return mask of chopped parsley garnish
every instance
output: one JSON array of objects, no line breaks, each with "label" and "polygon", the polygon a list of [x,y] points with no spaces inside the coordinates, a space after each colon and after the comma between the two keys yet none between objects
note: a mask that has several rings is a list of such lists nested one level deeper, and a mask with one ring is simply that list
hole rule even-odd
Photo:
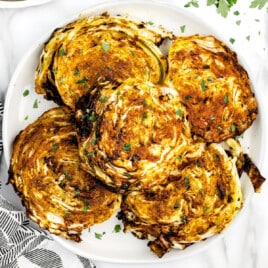
[{"label": "chopped parsley garnish", "polygon": [[150,21],[148,21],[147,24],[152,25],[154,25],[154,22]]},{"label": "chopped parsley garnish", "polygon": [[237,0],[207,0],[207,4],[208,6],[215,5],[217,9],[217,12],[222,16],[226,18],[229,12],[231,7],[235,4],[236,4]]},{"label": "chopped parsley garnish", "polygon": [[96,150],[92,150],[92,151],[87,153],[88,158],[89,157],[92,156],[96,156],[97,155],[97,151]]},{"label": "chopped parsley garnish", "polygon": [[184,180],[187,190],[190,188],[190,182],[189,177],[185,177]]},{"label": "chopped parsley garnish", "polygon": [[268,0],[255,0],[251,2],[250,8],[255,8],[262,9],[267,3],[268,5]]},{"label": "chopped parsley garnish", "polygon": [[199,2],[196,0],[192,0],[190,1],[183,6],[186,8],[187,8],[191,6],[195,7],[196,8],[200,7],[199,6]]},{"label": "chopped parsley garnish", "polygon": [[240,12],[238,10],[233,13],[235,16],[239,16],[240,14]]},{"label": "chopped parsley garnish", "polygon": [[190,100],[191,96],[190,95],[186,95],[185,98],[186,101]]},{"label": "chopped parsley garnish", "polygon": [[35,108],[38,108],[38,102],[37,98],[34,102],[33,107],[33,108],[37,109]]},{"label": "chopped parsley garnish", "polygon": [[100,102],[103,103],[107,102],[108,98],[105,96],[101,96],[100,98]]},{"label": "chopped parsley garnish", "polygon": [[60,49],[58,53],[59,56],[63,56],[67,55],[66,51],[64,49]]},{"label": "chopped parsley garnish", "polygon": [[204,206],[203,208],[206,213],[209,209],[209,207],[208,206]]},{"label": "chopped parsley garnish", "polygon": [[115,233],[119,233],[121,230],[121,225],[120,224],[116,224],[114,227],[113,233],[114,232]]},{"label": "chopped parsley garnish", "polygon": [[29,116],[27,114],[24,118],[25,121],[28,120]]},{"label": "chopped parsley garnish", "polygon": [[58,150],[59,149],[59,145],[57,143],[53,143],[52,148],[52,149],[54,152]]},{"label": "chopped parsley garnish", "polygon": [[130,151],[131,149],[131,144],[129,143],[127,143],[123,145],[122,148],[123,151]]},{"label": "chopped parsley garnish", "polygon": [[185,31],[186,25],[181,25],[180,28],[181,33],[184,33]]},{"label": "chopped parsley garnish", "polygon": [[228,97],[229,96],[225,95],[223,100],[226,105],[228,102]]},{"label": "chopped parsley garnish", "polygon": [[177,158],[178,160],[182,160],[182,155],[178,155]]},{"label": "chopped parsley garnish", "polygon": [[176,115],[180,117],[182,117],[183,113],[184,112],[180,109],[176,110]]},{"label": "chopped parsley garnish", "polygon": [[88,82],[88,79],[85,77],[76,81],[76,84],[82,84]]},{"label": "chopped parsley garnish", "polygon": [[87,212],[90,206],[89,205],[85,205],[83,208],[83,212]]},{"label": "chopped parsley garnish", "polygon": [[235,39],[234,38],[230,38],[229,41],[232,45],[233,44],[235,43]]},{"label": "chopped parsley garnish", "polygon": [[97,120],[97,119],[96,115],[91,115],[89,118],[90,121],[93,122]]},{"label": "chopped parsley garnish", "polygon": [[238,26],[241,24],[241,20],[237,20],[236,23]]},{"label": "chopped parsley garnish", "polygon": [[80,75],[80,71],[79,71],[78,67],[76,67],[74,73],[75,77],[76,76]]},{"label": "chopped parsley garnish", "polygon": [[186,224],[187,223],[187,219],[186,216],[181,216],[181,220],[183,224]]},{"label": "chopped parsley garnish", "polygon": [[103,51],[108,52],[110,48],[110,44],[106,42],[102,42],[102,47]]},{"label": "chopped parsley garnish", "polygon": [[174,209],[178,209],[179,207],[179,205],[177,201],[174,205]]},{"label": "chopped parsley garnish", "polygon": [[232,123],[230,127],[230,129],[233,133],[234,132],[236,131],[236,127],[235,124]]},{"label": "chopped parsley garnish", "polygon": [[30,92],[27,88],[25,91],[24,89],[23,96],[25,97],[29,95]]},{"label": "chopped parsley garnish", "polygon": [[207,89],[207,88],[206,84],[204,80],[202,80],[200,86],[202,90],[202,91],[206,91]]},{"label": "chopped parsley garnish", "polygon": [[90,143],[92,146],[96,145],[97,141],[98,143],[99,138],[95,137],[94,137],[92,141]]},{"label": "chopped parsley garnish", "polygon": [[105,233],[106,232],[100,233],[96,233],[95,231],[95,238],[101,240],[103,236]]}]

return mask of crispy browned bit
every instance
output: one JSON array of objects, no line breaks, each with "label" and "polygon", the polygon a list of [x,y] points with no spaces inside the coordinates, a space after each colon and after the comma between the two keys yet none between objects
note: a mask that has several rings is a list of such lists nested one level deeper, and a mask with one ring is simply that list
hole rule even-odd
[{"label": "crispy browned bit", "polygon": [[262,184],[264,183],[266,179],[262,176],[259,170],[248,155],[249,154],[244,154],[244,169],[245,171],[248,175],[252,183],[255,192],[260,192]]}]

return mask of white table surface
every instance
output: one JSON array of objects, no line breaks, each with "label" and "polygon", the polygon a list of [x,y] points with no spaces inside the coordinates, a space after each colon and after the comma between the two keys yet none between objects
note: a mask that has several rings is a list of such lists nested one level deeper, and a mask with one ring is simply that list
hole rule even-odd
[{"label": "white table surface", "polygon": [[[200,268],[263,268],[268,267],[268,184],[264,183],[261,194],[254,195],[247,209],[241,218],[230,231],[227,231],[223,239],[214,244],[206,250],[189,258],[173,262],[151,265],[139,264],[115,264],[96,261],[97,268],[133,267],[142,268],[150,267],[159,268],[167,267]],[[52,31],[56,25],[79,12],[103,1],[93,0],[53,0],[45,5],[14,9],[0,9],[0,95],[4,95],[16,66],[31,46],[46,33]],[[249,8],[250,1],[241,1],[232,9],[227,18],[222,17],[216,13],[215,8],[206,6],[206,0],[200,0],[199,8],[191,7],[187,10],[211,25],[227,40],[234,38],[233,48],[242,56],[250,67],[258,90],[262,92],[264,102],[268,101],[268,12],[265,8],[261,10]],[[0,193],[19,208],[20,203],[11,186],[3,185]],[[2,184],[7,181],[7,167],[3,158],[0,172]],[[267,152],[261,170],[264,176],[268,177],[268,155]],[[161,1],[175,4],[182,9],[188,1]],[[266,107],[262,116],[268,116],[268,108]],[[239,9],[239,15],[232,14]],[[238,26],[237,21],[242,21]],[[268,148],[263,148],[266,153]],[[73,267],[72,264],[65,267]]]}]

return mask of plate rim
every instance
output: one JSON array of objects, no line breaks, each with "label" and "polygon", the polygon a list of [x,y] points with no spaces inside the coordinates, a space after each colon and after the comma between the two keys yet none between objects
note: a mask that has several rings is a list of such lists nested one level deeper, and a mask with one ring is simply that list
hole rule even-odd
[{"label": "plate rim", "polygon": [[0,8],[21,8],[33,6],[41,5],[51,1],[53,0],[26,0],[10,1],[0,0]]},{"label": "plate rim", "polygon": [[[108,1],[104,1],[100,3],[91,5],[87,8],[75,13],[74,14],[53,26],[51,30],[42,35],[28,50],[27,52],[19,62],[13,74],[8,87],[6,95],[6,99],[4,107],[4,111],[8,105],[10,103],[11,93],[17,77],[26,61],[27,61],[34,50],[42,47],[44,42],[51,34],[54,29],[74,20],[80,16],[91,12],[95,13],[95,9],[108,8],[119,5],[134,4],[151,4],[165,7],[170,9],[174,8],[178,9],[178,13],[182,13],[196,22],[201,22],[215,34],[217,38],[219,38],[225,42],[227,41],[214,27],[207,23],[201,18],[196,16],[191,12],[180,7],[173,3],[170,3],[157,0],[150,0],[146,1],[138,0],[130,0],[126,1],[118,0],[113,2]],[[163,258],[161,259],[131,260],[130,262],[126,259],[112,259],[108,257],[101,257],[89,254],[80,253],[79,255],[98,261],[101,261],[113,263],[138,264],[147,263],[160,263],[178,260],[184,258],[195,255],[205,250],[216,242],[223,238],[225,232],[229,230],[229,225],[224,231],[210,238],[211,242],[193,252],[187,252],[183,255],[173,256],[167,259]],[[251,68],[240,54],[234,48],[231,44],[227,45],[238,54],[238,59],[244,67],[249,75],[254,92],[257,96],[258,100],[262,99],[262,94],[261,90],[257,90],[257,86],[253,82],[253,77]],[[264,103],[262,102],[258,101],[259,110],[262,114],[259,113],[258,116],[262,130],[261,139],[261,144],[266,144],[265,136],[267,131],[267,127],[266,122],[263,117],[264,109]],[[3,133],[4,155],[7,165],[9,165],[11,154],[9,156],[6,149],[7,145],[7,118],[6,113],[4,112],[3,125]],[[79,252],[74,251],[74,247],[67,244],[61,243],[64,238],[51,234],[52,238],[67,249],[77,254]],[[259,157],[258,166],[259,170],[262,170],[266,153],[262,150]],[[241,210],[233,221],[237,220],[237,218],[242,217],[247,206],[245,202]],[[48,2],[52,0],[38,0],[41,2]],[[246,201],[249,203],[251,199],[250,195]],[[26,0],[29,1],[38,1],[36,0]],[[1,0],[0,2],[0,8],[1,6]]]}]

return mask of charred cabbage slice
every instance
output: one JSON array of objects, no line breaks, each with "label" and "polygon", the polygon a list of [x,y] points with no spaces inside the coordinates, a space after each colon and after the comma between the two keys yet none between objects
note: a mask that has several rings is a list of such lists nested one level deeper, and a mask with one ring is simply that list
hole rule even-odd
[{"label": "charred cabbage slice", "polygon": [[109,84],[101,88],[96,88],[88,95],[80,99],[77,106],[76,117],[80,156],[83,160],[87,170],[104,182],[111,189],[118,192],[134,188],[148,188],[166,181],[171,174],[176,175],[177,165],[182,165],[186,159],[197,157],[200,153],[201,144],[194,144],[192,140],[186,110],[179,100],[176,91],[147,82],[129,79],[118,87],[113,87]]},{"label": "charred cabbage slice", "polygon": [[80,241],[80,235],[82,230],[94,224],[103,222],[109,218],[120,208],[121,196],[110,192],[90,175],[81,169],[80,165],[73,114],[68,108],[54,108],[45,113],[33,123],[31,124],[18,135],[14,143],[12,157],[9,170],[9,181],[14,187],[26,208],[29,217],[43,228],[47,229],[52,233],[77,241]]},{"label": "charred cabbage slice", "polygon": [[186,105],[189,116],[189,120],[192,126],[192,132],[202,137],[209,142],[220,142],[228,138],[233,137],[242,133],[250,126],[257,116],[257,103],[251,88],[249,78],[246,71],[239,63],[236,54],[232,51],[223,43],[219,41],[212,36],[204,36],[195,35],[184,37],[177,37],[170,47],[169,51],[168,60],[169,68],[166,82],[177,90],[181,98],[181,101]]},{"label": "charred cabbage slice", "polygon": [[140,78],[154,82],[162,82],[166,71],[166,61],[157,45],[161,43],[165,38],[171,37],[171,34],[161,28],[154,30],[144,23],[133,21],[123,17],[98,16],[96,17],[82,18],[62,28],[56,29],[45,45],[41,55],[39,65],[36,71],[35,80],[35,85],[37,93],[43,94],[47,99],[51,99],[60,104],[65,104],[73,109],[78,98],[87,92],[92,86],[104,81],[121,82],[130,77]]},{"label": "charred cabbage slice", "polygon": [[125,231],[132,231],[138,238],[150,240],[149,247],[160,257],[173,248],[177,248],[182,249],[192,244],[207,238],[224,230],[238,213],[242,207],[243,199],[240,182],[236,167],[236,158],[228,157],[220,144],[211,144],[203,149],[201,156],[193,161],[189,161],[187,165],[180,169],[180,175],[165,185],[159,185],[146,190],[138,191],[132,191],[125,194],[121,206],[122,210],[121,217],[123,220]]}]

